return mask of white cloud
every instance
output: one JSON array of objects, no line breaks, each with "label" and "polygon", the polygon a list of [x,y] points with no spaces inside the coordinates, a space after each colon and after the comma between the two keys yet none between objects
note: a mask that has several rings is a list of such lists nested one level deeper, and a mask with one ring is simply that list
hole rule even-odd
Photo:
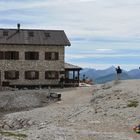
[{"label": "white cloud", "polygon": [[96,57],[96,59],[101,58],[113,58],[111,59],[119,58],[123,58],[121,59],[126,58],[131,58],[131,57],[135,58],[140,56],[139,54],[98,54],[92,53],[94,54],[66,54],[66,60],[73,60],[73,61],[77,59],[86,59],[93,58],[93,61]]},{"label": "white cloud", "polygon": [[93,68],[99,70],[108,68],[112,66],[117,67],[117,66],[121,66],[122,69],[127,70],[138,69],[139,67],[139,65],[135,64],[122,64],[120,65],[119,63],[117,64],[118,63],[114,64],[115,63],[109,64],[111,63],[107,64],[99,63],[98,64],[85,62],[86,63],[82,62],[76,63],[73,62],[74,65],[77,65],[83,68]]},{"label": "white cloud", "polygon": [[112,52],[112,49],[111,49],[99,48],[101,49],[96,49],[96,51],[103,52]]},{"label": "white cloud", "polygon": [[[63,29],[67,31],[68,31],[70,36],[81,36],[86,38],[103,37],[131,37],[140,36],[140,18],[139,20],[140,14],[140,2],[137,0],[104,0],[66,0],[48,0],[40,1],[34,0],[36,1],[27,2],[26,0],[26,4],[24,1],[16,2],[12,1],[7,3],[3,1],[1,2],[0,3],[1,8],[0,11],[7,10],[21,10],[19,11],[30,9],[36,9],[38,12],[44,9],[44,12],[39,16],[34,15],[34,13],[31,15],[28,14],[26,15],[18,13],[18,12],[11,16],[12,12],[7,16],[6,17],[2,15],[0,17],[6,19],[19,19],[31,20],[36,23],[37,26],[41,26],[38,28],[44,27],[48,28],[50,26]],[[37,22],[40,21],[39,23]]]},{"label": "white cloud", "polygon": [[[126,49],[135,48],[139,49],[140,43],[140,1],[138,0],[46,0],[40,1],[36,0],[24,1],[11,1],[5,2],[4,0],[0,2],[0,26],[5,27],[16,27],[16,21],[22,22],[21,28],[30,28],[53,29],[63,29],[71,40],[72,44],[69,50],[74,50],[73,47],[78,50],[87,50],[91,51],[90,53],[84,52],[86,53],[66,53],[66,59],[73,58],[77,59],[84,58],[100,58],[109,57],[113,58],[122,57],[139,57],[139,54],[129,53],[126,52],[115,54],[114,50],[119,48],[120,49],[124,48]],[[82,40],[74,39],[75,37],[79,38],[83,38]],[[6,20],[9,23],[5,23]]]},{"label": "white cloud", "polygon": [[84,2],[84,3],[93,2],[97,0],[66,0],[68,1],[64,0],[46,0],[40,1],[36,0],[32,0],[33,1],[10,1],[4,2],[6,1],[0,1],[1,8],[0,11],[5,10],[19,9],[23,10],[21,9],[34,8],[47,8],[51,6],[51,7],[56,6],[61,6],[69,4],[72,4]]}]

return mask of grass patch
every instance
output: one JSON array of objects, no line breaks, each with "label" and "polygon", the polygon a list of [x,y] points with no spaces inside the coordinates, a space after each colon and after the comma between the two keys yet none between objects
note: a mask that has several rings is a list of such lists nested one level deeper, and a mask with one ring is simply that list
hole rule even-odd
[{"label": "grass patch", "polygon": [[137,107],[139,104],[139,102],[135,100],[130,100],[128,104],[127,103],[127,107]]},{"label": "grass patch", "polygon": [[6,136],[10,137],[11,136],[19,138],[27,138],[27,135],[25,134],[20,133],[8,132],[4,131],[0,131],[0,134]]}]

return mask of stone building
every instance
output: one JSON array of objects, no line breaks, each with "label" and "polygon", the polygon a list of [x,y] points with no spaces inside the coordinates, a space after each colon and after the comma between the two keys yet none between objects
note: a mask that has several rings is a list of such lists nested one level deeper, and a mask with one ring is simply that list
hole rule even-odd
[{"label": "stone building", "polygon": [[[20,29],[20,25],[19,23],[17,29],[0,29],[0,85],[5,86],[10,85],[8,86],[24,87],[47,86],[51,85],[54,86],[59,85],[59,83],[60,77],[64,76],[65,78],[66,73],[65,68],[66,64],[65,63],[65,46],[69,46],[71,45],[64,31],[62,30],[46,30]],[[73,68],[73,81],[75,78],[75,71],[79,72],[81,68],[78,67],[78,69]],[[69,70],[67,68],[67,74]],[[78,78],[79,80],[79,76],[78,74]],[[68,83],[70,83],[69,80]],[[71,68],[70,71],[72,70]]]}]

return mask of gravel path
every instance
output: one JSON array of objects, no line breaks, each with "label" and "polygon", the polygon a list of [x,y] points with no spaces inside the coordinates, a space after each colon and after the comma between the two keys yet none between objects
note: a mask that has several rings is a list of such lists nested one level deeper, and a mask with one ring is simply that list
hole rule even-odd
[{"label": "gravel path", "polygon": [[[56,89],[53,91],[62,94],[62,100],[41,108],[36,108],[32,110],[7,114],[4,118],[4,121],[8,124],[12,122],[18,122],[14,125],[19,125],[19,122],[25,122],[26,125],[20,129],[11,130],[14,132],[19,132],[27,135],[27,138],[23,138],[26,140],[110,140],[140,140],[140,135],[133,132],[132,129],[133,126],[139,123],[140,119],[140,104],[136,107],[129,107],[127,106],[130,100],[135,100],[140,101],[140,80],[134,80],[132,81],[122,81],[118,83],[113,82],[102,85],[98,85],[87,87],[70,88],[62,89]],[[9,140],[15,139],[19,139],[11,136]],[[5,131],[11,131],[10,128],[5,129]],[[1,135],[1,139],[8,138]]]}]

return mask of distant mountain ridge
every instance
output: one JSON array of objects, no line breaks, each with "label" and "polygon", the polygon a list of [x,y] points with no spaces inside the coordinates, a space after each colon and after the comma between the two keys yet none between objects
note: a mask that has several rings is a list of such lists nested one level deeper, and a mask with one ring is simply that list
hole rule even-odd
[{"label": "distant mountain ridge", "polygon": [[[116,71],[114,66],[112,66],[104,70],[99,70],[88,68],[83,68],[85,69],[81,70],[80,75],[81,80],[83,77],[84,74],[86,78],[89,79],[93,80],[95,84],[96,83],[99,84],[108,82],[114,80],[115,80],[116,76]],[[140,79],[140,69],[135,69],[128,71],[122,70],[121,78],[122,80],[133,79]]]}]

